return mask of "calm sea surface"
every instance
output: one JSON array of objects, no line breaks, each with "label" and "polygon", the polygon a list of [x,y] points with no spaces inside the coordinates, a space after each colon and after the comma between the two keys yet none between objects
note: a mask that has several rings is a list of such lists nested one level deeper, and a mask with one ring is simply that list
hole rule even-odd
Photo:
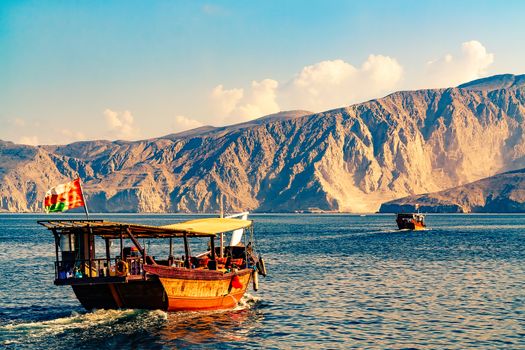
[{"label": "calm sea surface", "polygon": [[[43,215],[0,215],[0,348],[155,349],[180,348],[305,348],[525,348],[525,215],[429,215],[426,220],[431,230],[420,232],[396,232],[394,215],[253,215],[258,248],[266,259],[269,276],[260,280],[260,291],[249,293],[235,310],[220,312],[167,313],[160,311],[126,310],[85,312],[77,301],[70,287],[53,286],[54,245],[51,233],[36,224],[36,220],[50,218]],[[187,215],[101,215],[96,217],[117,221],[162,224],[195,218]],[[161,250],[154,242],[149,242],[150,251]],[[72,218],[66,214],[58,218]]]}]

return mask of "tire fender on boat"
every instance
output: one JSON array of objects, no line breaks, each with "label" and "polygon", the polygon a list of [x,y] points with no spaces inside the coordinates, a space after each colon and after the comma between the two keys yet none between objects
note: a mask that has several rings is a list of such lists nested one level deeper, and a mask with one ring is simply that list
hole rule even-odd
[{"label": "tire fender on boat", "polygon": [[122,276],[127,276],[129,270],[128,268],[128,264],[124,261],[123,260],[119,260],[116,264],[116,269],[117,275]]},{"label": "tire fender on boat", "polygon": [[254,291],[258,291],[259,288],[258,273],[255,269],[252,273],[252,286]]},{"label": "tire fender on boat", "polygon": [[258,273],[265,277],[266,277],[267,273],[264,261],[265,260],[261,257],[260,256],[256,265],[257,267]]}]

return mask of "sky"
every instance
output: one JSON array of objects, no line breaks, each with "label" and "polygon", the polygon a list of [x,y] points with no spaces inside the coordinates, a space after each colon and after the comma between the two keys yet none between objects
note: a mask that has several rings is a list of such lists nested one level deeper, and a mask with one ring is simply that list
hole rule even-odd
[{"label": "sky", "polygon": [[63,144],[82,140],[105,139],[137,140],[157,137],[205,125],[219,126],[237,123],[285,110],[298,109],[319,112],[381,97],[398,90],[451,87],[478,78],[502,73],[525,74],[525,1],[309,1],[131,1],[47,1],[1,0],[0,5],[0,140],[26,144]]}]

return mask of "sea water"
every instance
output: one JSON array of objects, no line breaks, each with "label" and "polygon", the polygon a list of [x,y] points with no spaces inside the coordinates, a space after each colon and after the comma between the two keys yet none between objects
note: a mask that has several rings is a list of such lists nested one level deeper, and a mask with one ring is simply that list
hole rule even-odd
[{"label": "sea water", "polygon": [[[259,292],[250,291],[235,309],[218,312],[167,313],[162,311],[128,310],[96,310],[88,313],[80,306],[69,286],[53,286],[53,264],[55,256],[52,233],[35,223],[39,219],[74,218],[69,215],[54,216],[2,214],[0,218],[0,348],[44,348],[112,349],[119,348],[152,349],[185,348],[434,348],[525,348],[525,215],[427,215],[428,231],[396,231],[394,215],[253,215],[258,250],[263,253],[269,275],[261,279]],[[94,218],[159,225],[195,218],[187,215],[93,215]],[[161,248],[156,243],[142,240],[150,251],[162,255]]]}]

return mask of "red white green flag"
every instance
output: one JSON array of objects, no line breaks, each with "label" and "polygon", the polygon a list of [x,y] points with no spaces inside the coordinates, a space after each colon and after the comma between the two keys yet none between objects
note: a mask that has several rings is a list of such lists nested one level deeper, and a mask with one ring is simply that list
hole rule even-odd
[{"label": "red white green flag", "polygon": [[61,212],[85,205],[84,199],[79,179],[78,178],[68,183],[61,184],[51,189],[46,193],[44,203],[45,210],[47,213],[52,212]]}]

